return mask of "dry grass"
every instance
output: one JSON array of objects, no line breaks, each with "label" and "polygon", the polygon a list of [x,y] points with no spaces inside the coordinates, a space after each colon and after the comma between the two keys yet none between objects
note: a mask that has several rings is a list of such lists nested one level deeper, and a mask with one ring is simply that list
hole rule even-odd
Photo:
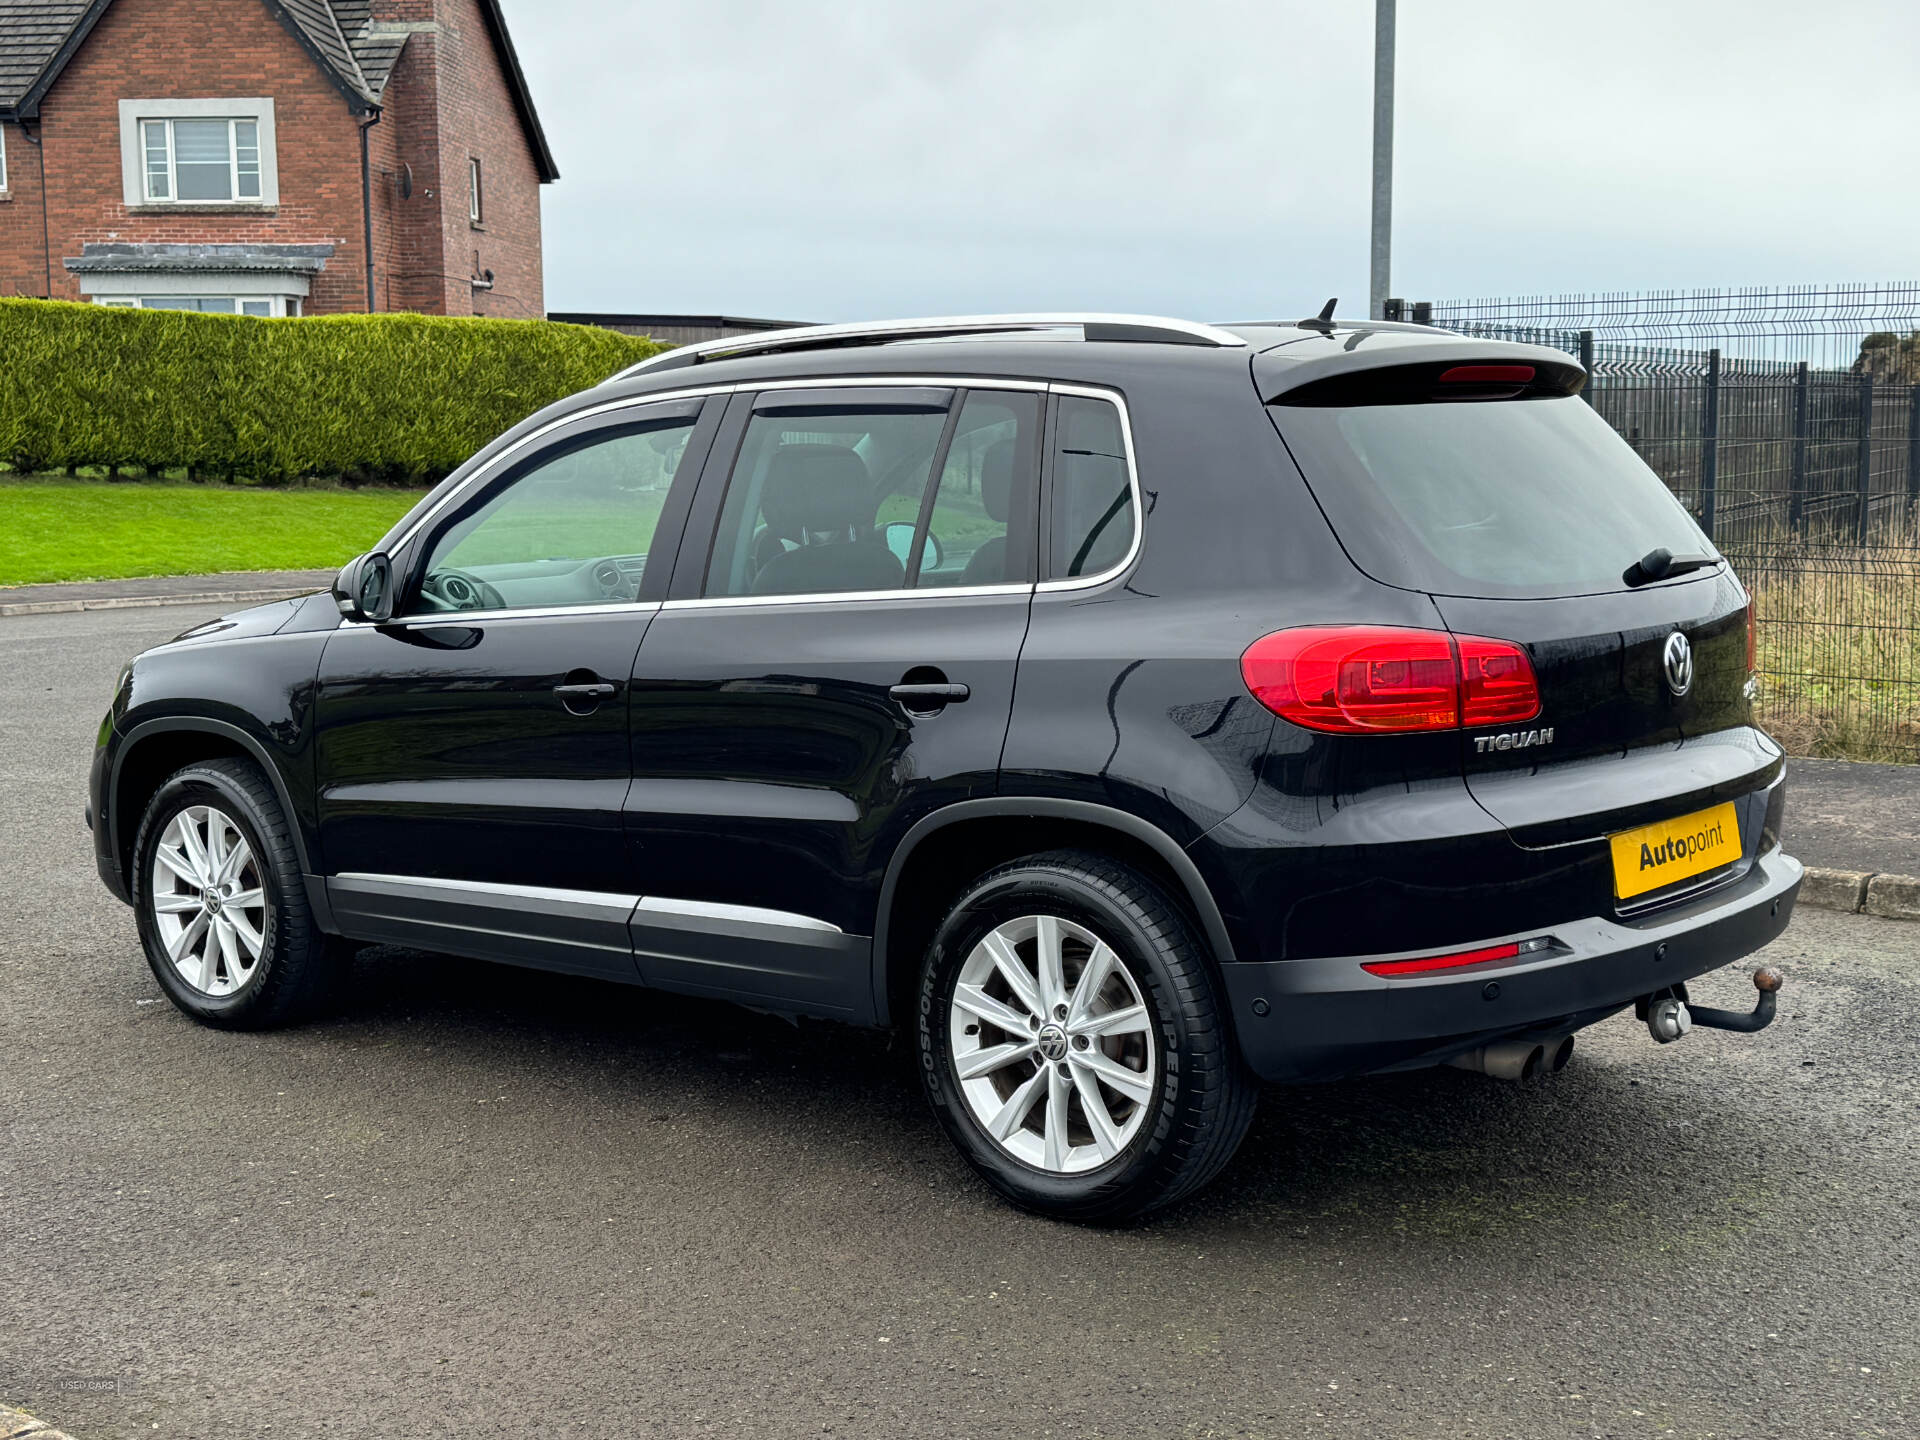
[{"label": "dry grass", "polygon": [[1729,556],[1754,595],[1759,622],[1757,638],[1761,722],[1791,753],[1863,760],[1920,761],[1920,536],[1890,530],[1867,545],[1799,541],[1741,547]]}]

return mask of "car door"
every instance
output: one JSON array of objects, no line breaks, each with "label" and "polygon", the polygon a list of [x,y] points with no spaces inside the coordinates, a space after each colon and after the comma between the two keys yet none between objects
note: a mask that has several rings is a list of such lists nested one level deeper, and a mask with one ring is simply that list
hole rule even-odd
[{"label": "car door", "polygon": [[347,934],[580,972],[635,978],[625,927],[634,898],[621,810],[629,783],[628,682],[636,653],[666,587],[690,492],[720,409],[702,426],[703,400],[618,406],[538,435],[451,497],[403,542],[396,557],[397,615],[388,625],[342,624],[322,652],[316,708],[316,818],[335,918]]},{"label": "car door", "polygon": [[993,793],[1031,596],[1042,386],[791,383],[734,398],[700,487],[669,597],[642,645],[632,687],[634,782],[627,804],[628,837],[641,898],[631,929],[646,983],[809,1013],[860,1019],[872,1013],[871,943],[879,888],[889,856],[914,823],[945,803]]}]

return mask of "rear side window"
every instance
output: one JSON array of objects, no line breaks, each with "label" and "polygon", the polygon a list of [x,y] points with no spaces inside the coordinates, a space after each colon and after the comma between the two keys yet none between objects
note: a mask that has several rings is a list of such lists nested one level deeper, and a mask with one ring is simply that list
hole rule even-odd
[{"label": "rear side window", "polygon": [[1057,580],[1102,574],[1121,563],[1132,548],[1137,522],[1119,410],[1111,401],[1068,395],[1057,399],[1052,479],[1052,509],[1050,519],[1050,576]]},{"label": "rear side window", "polygon": [[[948,414],[944,401],[939,407],[855,408],[824,404],[814,411],[797,408],[752,415],[729,484],[709,566],[706,593],[711,596],[785,595],[896,590],[904,587],[914,519],[920,511]],[[905,538],[896,540],[890,526],[902,526]]]},{"label": "rear side window", "polygon": [[1592,593],[1623,589],[1623,572],[1656,547],[1678,555],[1715,554],[1713,547],[1677,499],[1606,422],[1578,397],[1540,399],[1269,407],[1270,414],[1343,545],[1362,570],[1382,582],[1433,593],[1516,598]]}]

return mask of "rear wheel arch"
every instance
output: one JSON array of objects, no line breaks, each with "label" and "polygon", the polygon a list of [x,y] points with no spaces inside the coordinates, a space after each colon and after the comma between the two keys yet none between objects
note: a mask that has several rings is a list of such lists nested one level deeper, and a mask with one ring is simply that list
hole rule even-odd
[{"label": "rear wheel arch", "polygon": [[115,755],[106,808],[111,823],[110,839],[124,872],[130,874],[131,852],[146,806],[163,784],[184,766],[211,759],[236,758],[250,761],[264,773],[287,819],[296,853],[305,874],[314,874],[285,779],[264,745],[237,725],[207,717],[169,717],[145,721],[128,732]]},{"label": "rear wheel arch", "polygon": [[1215,966],[1233,961],[1236,951],[1217,903],[1194,860],[1164,830],[1128,812],[1089,802],[1050,798],[969,800],[943,809],[915,824],[895,851],[882,884],[875,923],[873,999],[879,1024],[910,1013],[923,955],[948,907],[976,878],[999,865],[1026,856],[1065,849],[1093,852],[1126,864],[1156,882],[1183,911],[1206,942]]}]

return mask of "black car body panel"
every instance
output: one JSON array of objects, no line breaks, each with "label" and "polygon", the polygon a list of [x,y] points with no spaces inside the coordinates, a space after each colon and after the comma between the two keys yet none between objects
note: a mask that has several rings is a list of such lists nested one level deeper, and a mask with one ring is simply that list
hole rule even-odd
[{"label": "black car body panel", "polygon": [[[1492,1036],[1589,1020],[1765,943],[1789,916],[1800,870],[1779,848],[1783,759],[1753,723],[1746,684],[1747,597],[1724,563],[1665,582],[1572,595],[1464,594],[1399,582],[1356,563],[1326,501],[1333,475],[1306,472],[1270,402],[1337,375],[1465,355],[1564,365],[1554,352],[1360,326],[1325,338],[1288,327],[1244,327],[1245,347],[994,338],[828,349],[727,360],[623,377],[531,416],[444,481],[385,537],[404,607],[388,624],[348,622],[325,594],[240,612],[139,657],[103,725],[91,785],[100,871],[118,895],[142,804],[173,758],[244,753],[266,768],[292,822],[317,911],[336,932],[736,999],[765,1009],[887,1024],[932,925],[917,861],[964,834],[1107,847],[1147,867],[1183,902],[1218,963],[1243,1053],[1269,1079],[1311,1079],[1445,1059]],[[1015,487],[1005,522],[1014,572],[997,584],[855,595],[710,595],[709,561],[756,394],[809,385],[859,394],[914,388],[928,407],[999,385],[1046,406],[1036,490]],[[475,506],[573,438],[618,430],[647,405],[692,427],[628,593],[596,605],[420,610],[431,549]],[[1284,719],[1249,692],[1240,657],[1259,638],[1290,627],[1341,625],[1489,636],[1522,645],[1537,673],[1545,741],[1500,747],[1505,728],[1388,735],[1322,733]],[[1052,421],[1065,394],[1105,396],[1126,420],[1140,536],[1120,562],[1093,576],[1054,573],[1060,457]],[[1608,836],[1730,801],[1739,812],[1739,857],[1716,872],[1624,902],[1615,899]],[[1381,979],[1360,968],[1369,959],[1470,949],[1514,937],[1553,937],[1552,953],[1427,979]],[[1673,633],[1692,642],[1692,689],[1676,696],[1662,674]],[[966,696],[927,707],[893,692],[935,678]]]}]

